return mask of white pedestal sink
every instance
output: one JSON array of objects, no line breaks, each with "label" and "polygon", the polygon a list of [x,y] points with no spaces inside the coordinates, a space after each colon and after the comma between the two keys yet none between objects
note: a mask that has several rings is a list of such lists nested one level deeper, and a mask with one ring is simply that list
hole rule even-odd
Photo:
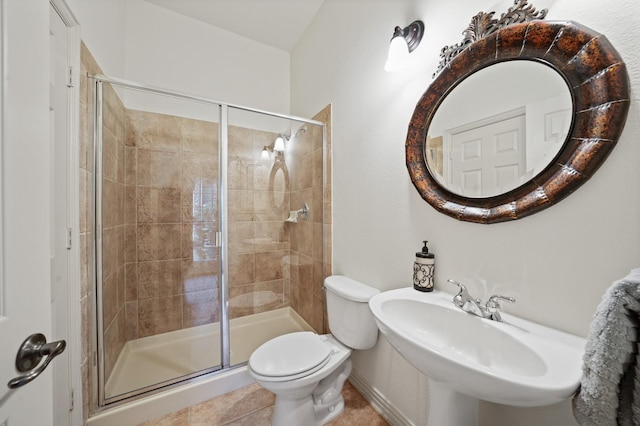
[{"label": "white pedestal sink", "polygon": [[502,323],[478,317],[461,310],[452,303],[452,295],[438,291],[423,293],[408,287],[378,294],[369,301],[370,307],[380,330],[395,349],[409,362],[429,377],[429,426],[470,426],[478,423],[478,399],[509,405],[529,407],[553,404],[567,399],[577,390],[582,373],[582,361],[585,339],[506,314],[502,314]]}]

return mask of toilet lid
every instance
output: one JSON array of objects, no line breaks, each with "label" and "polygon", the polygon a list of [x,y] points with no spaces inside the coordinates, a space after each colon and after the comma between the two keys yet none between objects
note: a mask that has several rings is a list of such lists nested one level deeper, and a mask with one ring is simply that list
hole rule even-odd
[{"label": "toilet lid", "polygon": [[276,377],[296,376],[301,377],[316,371],[324,366],[329,360],[331,353],[329,348],[318,335],[312,332],[296,332],[277,337],[265,343],[253,352],[249,361],[250,368],[256,373],[263,376]]}]

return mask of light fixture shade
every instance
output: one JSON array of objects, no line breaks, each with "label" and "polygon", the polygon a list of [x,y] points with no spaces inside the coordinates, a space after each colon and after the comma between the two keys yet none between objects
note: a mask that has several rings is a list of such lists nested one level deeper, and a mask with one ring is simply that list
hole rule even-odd
[{"label": "light fixture shade", "polygon": [[284,139],[282,136],[278,136],[275,141],[274,144],[274,151],[278,151],[282,152],[286,150],[285,149]]},{"label": "light fixture shade", "polygon": [[261,158],[265,160],[270,158],[269,153],[269,152],[267,148],[268,147],[264,147],[261,154]]},{"label": "light fixture shade", "polygon": [[388,58],[384,69],[389,72],[398,71],[406,67],[409,57],[409,53],[414,51],[419,45],[424,33],[424,24],[421,20],[416,20],[403,29],[399,26],[395,27],[392,39],[390,45]]},{"label": "light fixture shade", "polygon": [[391,40],[389,48],[388,57],[384,67],[386,72],[394,72],[403,69],[408,61],[409,57],[409,50],[408,45],[405,39],[401,36],[396,36]]}]

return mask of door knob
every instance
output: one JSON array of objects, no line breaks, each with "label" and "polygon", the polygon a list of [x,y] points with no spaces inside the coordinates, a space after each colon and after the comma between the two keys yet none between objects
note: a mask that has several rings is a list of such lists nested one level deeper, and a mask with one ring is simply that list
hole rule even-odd
[{"label": "door knob", "polygon": [[[9,389],[16,389],[32,381],[42,373],[49,364],[53,358],[62,353],[66,347],[66,342],[63,340],[47,343],[44,334],[36,333],[28,337],[22,344],[16,356],[16,369],[22,373],[27,373],[13,379],[8,382]],[[44,362],[40,362],[44,357]]]}]

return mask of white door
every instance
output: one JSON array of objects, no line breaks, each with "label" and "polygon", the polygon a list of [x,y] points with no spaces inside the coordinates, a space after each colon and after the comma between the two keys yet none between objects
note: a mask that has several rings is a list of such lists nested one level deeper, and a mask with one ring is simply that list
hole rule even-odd
[{"label": "white door", "polygon": [[534,170],[538,172],[548,165],[562,148],[571,125],[572,115],[572,107],[571,100],[564,96],[558,96],[527,104],[526,123],[527,132],[526,136],[527,142],[527,170]]},{"label": "white door", "polygon": [[448,176],[453,187],[460,188],[462,194],[474,197],[484,197],[496,195],[516,187],[520,176],[525,170],[525,114],[502,120],[464,131],[455,133],[450,136],[450,156]]},{"label": "white door", "polygon": [[0,284],[0,426],[44,425],[53,425],[52,373],[50,367],[28,385],[9,391],[7,383],[18,375],[15,368],[16,352],[24,339],[34,333],[43,333],[46,337],[51,337],[50,234],[50,201],[49,172],[50,168],[49,135],[49,3],[38,0],[0,0],[1,14],[2,53],[1,104],[0,126],[2,198],[2,226],[0,233],[1,271]]}]

